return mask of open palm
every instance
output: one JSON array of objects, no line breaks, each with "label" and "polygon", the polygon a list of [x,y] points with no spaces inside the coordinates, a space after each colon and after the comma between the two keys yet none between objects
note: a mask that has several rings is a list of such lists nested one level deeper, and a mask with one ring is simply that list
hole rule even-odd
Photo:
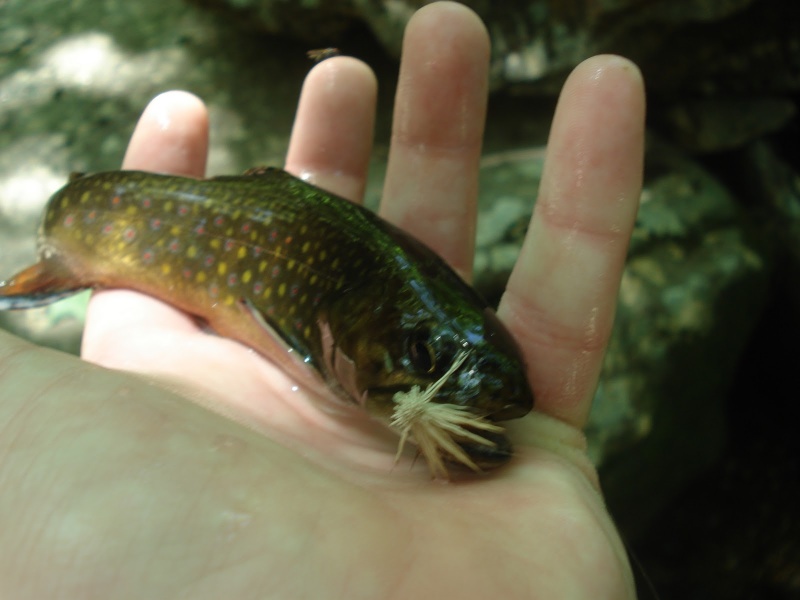
[{"label": "open palm", "polygon": [[[359,413],[331,411],[310,401],[284,373],[243,345],[205,333],[193,319],[154,299],[124,290],[96,293],[90,305],[82,353],[89,362],[140,374],[133,377],[30,346],[4,335],[0,339],[0,374],[6,390],[0,410],[0,480],[16,492],[0,496],[0,591],[34,590],[30,598],[67,590],[66,597],[319,598],[616,598],[634,595],[626,557],[603,503],[594,472],[584,452],[582,433],[611,326],[618,285],[641,184],[644,100],[636,67],[617,57],[596,57],[579,66],[565,85],[554,122],[536,213],[498,313],[524,349],[538,412],[509,425],[517,454],[508,466],[484,476],[462,477],[447,484],[431,481],[424,464],[410,454],[394,466],[397,438]],[[489,40],[481,23],[466,7],[438,2],[417,12],[406,33],[382,215],[428,243],[468,279],[472,257],[478,164],[485,111]],[[359,202],[363,192],[372,134],[376,84],[370,70],[354,59],[334,58],[317,65],[304,86],[285,168],[339,195]],[[185,93],[168,93],[155,100],[143,114],[122,166],[202,177],[207,146],[207,115],[201,102]]]}]

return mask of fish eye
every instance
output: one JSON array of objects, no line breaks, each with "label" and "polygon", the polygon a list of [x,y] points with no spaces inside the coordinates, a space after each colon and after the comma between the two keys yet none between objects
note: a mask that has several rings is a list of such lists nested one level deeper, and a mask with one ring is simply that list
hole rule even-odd
[{"label": "fish eye", "polygon": [[409,341],[408,348],[408,356],[413,367],[419,372],[427,374],[432,374],[436,368],[436,355],[434,350],[429,341],[429,331],[425,329],[423,330],[417,330],[413,335]]}]

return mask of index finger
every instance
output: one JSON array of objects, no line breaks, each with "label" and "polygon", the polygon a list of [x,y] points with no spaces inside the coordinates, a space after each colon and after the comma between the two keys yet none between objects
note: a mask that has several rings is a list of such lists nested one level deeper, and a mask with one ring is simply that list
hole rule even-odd
[{"label": "index finger", "polygon": [[545,166],[535,211],[520,255],[497,312],[520,343],[528,363],[528,373],[539,410],[580,428],[585,424],[613,322],[618,289],[641,191],[643,160],[645,105],[643,83],[638,70],[630,61],[616,56],[597,56],[578,65],[564,85],[552,125]]}]

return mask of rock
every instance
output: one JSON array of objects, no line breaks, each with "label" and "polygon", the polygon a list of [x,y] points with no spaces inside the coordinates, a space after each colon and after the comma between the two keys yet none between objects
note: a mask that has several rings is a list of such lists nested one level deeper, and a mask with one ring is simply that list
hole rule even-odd
[{"label": "rock", "polygon": [[775,97],[734,98],[724,97],[679,101],[665,110],[661,117],[673,137],[683,148],[695,152],[716,152],[741,147],[755,139],[784,127],[797,112],[795,103],[791,99]]},{"label": "rock", "polygon": [[[503,2],[464,0],[485,21],[493,42],[493,77],[496,85],[509,85],[523,91],[527,83],[534,90],[556,92],[564,75],[582,59],[604,51],[625,54],[643,67],[653,91],[663,92],[683,89],[706,92],[721,89],[756,92],[797,89],[800,84],[800,72],[795,68],[800,55],[800,20],[795,18],[794,7],[780,0],[683,0],[672,2],[625,0],[550,2],[543,0],[510,0]],[[364,23],[391,55],[399,56],[404,27],[413,12],[427,2],[407,0],[380,3],[369,0],[315,0],[295,4],[281,0],[193,0],[197,3],[220,9],[270,33],[294,36],[317,47],[331,43],[342,46],[347,54],[347,34],[355,24]]]},{"label": "rock", "polygon": [[[800,321],[800,175],[796,166],[792,166],[771,143],[760,139],[743,150],[739,172],[740,178],[737,183],[741,186],[742,190],[758,204],[766,214],[770,229],[774,235],[773,240],[779,247],[780,262],[782,269],[779,276],[785,283],[794,308],[794,317]],[[793,139],[790,143],[791,150],[796,147]]]},{"label": "rock", "polygon": [[[690,150],[707,152],[739,146],[786,123],[796,107],[792,93],[800,89],[800,23],[795,6],[782,0],[679,0],[671,2],[624,0],[553,2],[546,0],[507,0],[503,2],[464,0],[484,21],[492,39],[491,88],[504,89],[514,95],[557,95],[567,74],[583,59],[599,53],[615,53],[628,57],[640,67],[647,83],[652,113],[676,133],[676,140]],[[364,23],[391,56],[399,57],[404,26],[416,9],[427,3],[416,0],[377,2],[370,0],[317,0],[295,3],[278,0],[193,0],[206,6],[210,5],[269,33],[297,37],[314,48],[327,45],[339,46],[345,54],[359,52],[351,37],[352,27]]]}]

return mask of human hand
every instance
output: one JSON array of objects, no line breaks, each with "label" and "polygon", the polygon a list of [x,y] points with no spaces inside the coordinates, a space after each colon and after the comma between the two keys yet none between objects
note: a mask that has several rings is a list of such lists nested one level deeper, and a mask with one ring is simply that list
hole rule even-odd
[{"label": "human hand", "polygon": [[[544,176],[528,237],[498,312],[523,348],[537,400],[536,413],[508,425],[517,453],[508,466],[484,476],[443,484],[431,482],[424,465],[404,461],[392,469],[396,439],[370,420],[327,414],[296,391],[286,375],[239,343],[206,334],[187,316],[151,298],[122,290],[97,293],[91,302],[84,341],[83,358],[99,365],[140,373],[143,377],[107,370],[0,335],[0,375],[4,391],[0,411],[0,591],[13,597],[232,597],[502,597],[611,598],[635,596],[624,550],[605,510],[595,474],[585,454],[582,434],[612,322],[617,289],[641,186],[644,100],[641,79],[632,64],[615,57],[596,57],[579,66],[566,83],[553,124]],[[463,6],[438,2],[419,11],[407,28],[382,214],[432,246],[466,277],[470,275],[479,160],[486,96],[488,38],[478,19]],[[376,82],[367,67],[351,58],[334,58],[317,65],[305,83],[285,168],[356,202],[363,193],[372,132]],[[207,143],[207,116],[202,104],[187,94],[171,93],[160,97],[146,109],[131,142],[123,167],[203,176]]]}]

